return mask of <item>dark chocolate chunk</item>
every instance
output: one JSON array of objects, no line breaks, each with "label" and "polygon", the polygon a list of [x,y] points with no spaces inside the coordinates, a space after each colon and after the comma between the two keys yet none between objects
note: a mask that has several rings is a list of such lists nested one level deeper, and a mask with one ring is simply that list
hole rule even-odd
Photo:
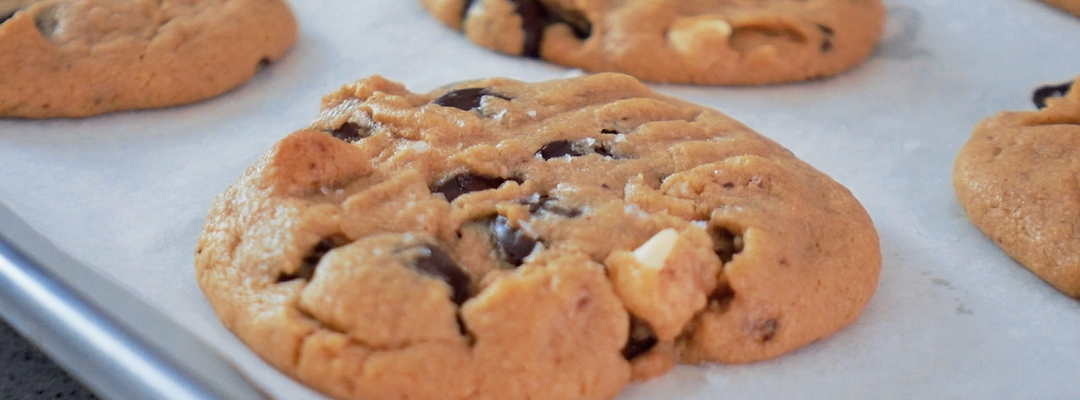
[{"label": "dark chocolate chunk", "polygon": [[455,108],[467,111],[481,107],[481,101],[484,96],[492,96],[507,100],[511,100],[508,97],[492,92],[486,88],[467,88],[452,91],[445,94],[434,100],[432,103],[442,106]]},{"label": "dark chocolate chunk", "polygon": [[464,269],[450,258],[450,256],[437,246],[423,244],[398,250],[395,254],[407,254],[412,258],[404,261],[409,267],[425,275],[440,279],[449,285],[452,290],[451,299],[456,305],[461,305],[469,298],[471,281]]},{"label": "dark chocolate chunk", "polygon": [[568,141],[556,141],[543,145],[537,153],[539,155],[545,160],[558,157],[569,156],[574,157],[583,155],[585,154],[575,150],[572,142]]},{"label": "dark chocolate chunk", "polygon": [[601,132],[603,134],[619,134],[620,132],[616,131],[618,130],[610,129],[602,129]]},{"label": "dark chocolate chunk", "polygon": [[591,140],[581,140],[572,142],[563,140],[548,143],[541,147],[535,154],[546,160],[568,156],[573,157],[577,157],[595,153],[605,157],[613,157],[612,152],[601,143]]},{"label": "dark chocolate chunk", "polygon": [[583,40],[589,38],[592,33],[592,23],[581,10],[565,7],[555,2],[554,7],[548,9],[551,22],[556,23],[561,23],[565,24],[571,28],[577,38]]},{"label": "dark chocolate chunk", "polygon": [[354,122],[347,122],[330,132],[335,138],[348,142],[355,142],[367,137],[370,136],[370,130]]},{"label": "dark chocolate chunk", "polygon": [[503,258],[510,264],[516,267],[522,265],[525,258],[531,254],[535,247],[537,240],[530,237],[519,229],[510,226],[506,218],[500,215],[496,217],[492,224],[491,229],[498,249]]},{"label": "dark chocolate chunk", "polygon": [[321,240],[311,249],[308,252],[303,259],[300,266],[296,272],[291,274],[281,274],[278,278],[278,283],[301,279],[309,282],[313,277],[315,273],[317,265],[328,252],[349,242],[347,238],[343,235],[332,235]]},{"label": "dark chocolate chunk", "polygon": [[647,352],[657,345],[658,340],[651,329],[646,322],[640,320],[633,316],[630,317],[630,327],[628,341],[622,350],[622,354],[625,359],[631,360]]},{"label": "dark chocolate chunk", "polygon": [[545,195],[533,194],[531,196],[518,200],[518,204],[529,205],[530,214],[537,214],[542,212],[549,213],[568,218],[575,218],[582,213],[575,209],[559,206],[556,199]]},{"label": "dark chocolate chunk", "polygon": [[1049,85],[1038,88],[1033,95],[1033,101],[1038,108],[1041,109],[1047,107],[1046,100],[1052,97],[1064,97],[1073,83],[1072,81],[1056,85]]},{"label": "dark chocolate chunk", "polygon": [[720,258],[722,262],[726,263],[732,260],[734,255],[742,251],[743,245],[741,236],[723,227],[714,227],[709,230],[714,243],[714,251]]},{"label": "dark chocolate chunk", "polygon": [[494,177],[471,173],[462,173],[448,178],[438,183],[431,189],[433,193],[442,193],[450,203],[458,197],[465,194],[473,192],[499,188],[505,182],[512,180],[520,184],[522,181],[518,179],[509,179]]},{"label": "dark chocolate chunk", "polygon": [[515,6],[515,11],[521,18],[521,26],[524,36],[521,55],[526,57],[539,58],[543,34],[548,18],[548,13],[539,0],[510,0]]}]

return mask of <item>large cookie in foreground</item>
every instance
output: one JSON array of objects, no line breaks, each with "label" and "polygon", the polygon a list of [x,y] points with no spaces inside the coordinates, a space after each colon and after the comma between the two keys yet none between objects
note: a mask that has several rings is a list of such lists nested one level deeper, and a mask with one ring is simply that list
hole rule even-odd
[{"label": "large cookie in foreground", "polygon": [[972,222],[1011,257],[1062,292],[1072,297],[1080,298],[1080,229],[1077,224],[1080,213],[1080,89],[1079,78],[1069,89],[1069,84],[1047,86],[1036,91],[1034,100],[1041,110],[1024,112],[1003,112],[980,122],[954,160],[953,182],[958,200]]},{"label": "large cookie in foreground", "polygon": [[604,399],[614,397],[629,380],[658,376],[677,362],[747,362],[774,357],[831,334],[854,320],[874,292],[880,269],[879,239],[868,215],[845,188],[793,156],[787,150],[718,112],[659,95],[628,75],[604,74],[535,84],[496,78],[462,83],[427,94],[414,94],[378,76],[349,85],[324,99],[322,114],[312,126],[286,137],[213,203],[196,252],[197,280],[224,324],[273,365],[330,394],[349,399]]},{"label": "large cookie in foreground", "polygon": [[287,4],[277,0],[0,0],[0,117],[48,118],[53,117],[81,117],[116,111],[165,107],[194,102],[218,95],[247,81],[264,65],[281,57],[296,39],[296,22]]},{"label": "large cookie in foreground", "polygon": [[464,33],[468,39],[486,48],[504,53],[544,59],[555,63],[587,70],[621,72],[646,80],[659,82],[734,85],[753,85],[796,81],[835,75],[858,63],[869,55],[883,31],[886,10],[880,0],[419,0],[426,9],[445,24]]}]

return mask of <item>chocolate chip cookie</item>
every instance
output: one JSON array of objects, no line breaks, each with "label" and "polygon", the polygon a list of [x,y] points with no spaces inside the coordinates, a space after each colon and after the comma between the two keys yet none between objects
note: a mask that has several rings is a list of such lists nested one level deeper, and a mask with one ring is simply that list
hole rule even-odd
[{"label": "chocolate chip cookie", "polygon": [[866,58],[882,33],[886,10],[880,0],[496,0],[420,0],[421,4],[440,21],[464,33],[468,39],[483,47],[504,53],[544,59],[555,63],[592,71],[609,71],[626,73],[645,80],[660,82],[730,85],[754,85],[796,81],[836,75]]},{"label": "chocolate chip cookie", "polygon": [[677,362],[749,362],[777,356],[827,336],[853,321],[875,291],[880,267],[879,242],[870,218],[847,189],[793,156],[790,152],[719,112],[659,95],[628,75],[604,74],[533,84],[501,79],[474,80],[418,95],[377,75],[349,85],[323,99],[321,114],[310,127],[287,136],[213,202],[196,251],[197,280],[224,324],[273,365],[322,391],[346,399],[605,399],[614,397],[628,381],[660,375]]},{"label": "chocolate chip cookie", "polygon": [[1072,297],[1080,298],[1080,232],[1077,223],[1080,210],[1080,85],[1080,78],[1073,83],[1046,86],[1035,91],[1034,100],[1040,111],[1003,112],[980,122],[955,159],[953,173],[953,183],[959,202],[972,222],[1011,257],[1062,292]]},{"label": "chocolate chip cookie", "polygon": [[1076,16],[1080,16],[1080,0],[1041,0],[1054,6],[1071,13]]},{"label": "chocolate chip cookie", "polygon": [[250,78],[263,66],[280,58],[297,38],[296,23],[288,6],[279,0],[0,0],[0,117],[48,118],[53,117],[82,117],[115,111],[165,107],[193,102],[215,96],[238,86]]}]

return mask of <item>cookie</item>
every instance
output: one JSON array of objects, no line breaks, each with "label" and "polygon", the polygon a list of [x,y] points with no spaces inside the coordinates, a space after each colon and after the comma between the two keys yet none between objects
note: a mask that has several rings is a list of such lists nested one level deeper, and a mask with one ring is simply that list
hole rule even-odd
[{"label": "cookie", "polygon": [[344,399],[605,399],[614,397],[628,381],[660,375],[677,362],[748,362],[775,357],[831,334],[854,320],[875,290],[881,262],[877,234],[866,212],[844,187],[793,156],[790,152],[717,111],[658,95],[626,74],[604,74],[532,84],[502,79],[473,80],[420,95],[375,75],[325,97],[320,115],[310,127],[287,136],[212,203],[196,252],[197,281],[224,324],[270,363],[318,389]]},{"label": "cookie", "polygon": [[1071,13],[1076,16],[1080,16],[1080,0],[1042,0],[1044,2],[1054,6]]},{"label": "cookie", "polygon": [[446,25],[463,32],[468,39],[483,47],[508,54],[539,58],[563,65],[596,72],[605,71],[626,73],[644,80],[660,82],[727,85],[755,85],[797,81],[835,75],[853,66],[868,56],[884,30],[885,10],[880,0],[623,0],[420,0],[423,7]]},{"label": "cookie", "polygon": [[955,158],[953,170],[953,183],[957,197],[972,223],[1015,260],[1065,294],[1080,299],[1080,230],[1076,229],[1077,217],[1080,213],[1080,119],[1080,78],[1074,83],[1043,87],[1035,92],[1034,100],[1040,111],[1004,112],[981,121]]},{"label": "cookie", "polygon": [[296,23],[288,5],[278,0],[0,0],[0,117],[46,118],[55,117],[81,117],[116,111],[166,107],[194,102],[215,96],[241,85],[267,64],[281,58],[297,37]]}]

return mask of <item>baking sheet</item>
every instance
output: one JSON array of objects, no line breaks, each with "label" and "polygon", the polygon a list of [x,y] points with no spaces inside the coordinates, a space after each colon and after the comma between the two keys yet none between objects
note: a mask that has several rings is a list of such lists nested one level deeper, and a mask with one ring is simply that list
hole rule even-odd
[{"label": "baking sheet", "polygon": [[[774,139],[852,190],[874,219],[881,237],[884,260],[879,290],[863,314],[849,329],[779,359],[752,364],[681,367],[661,378],[629,387],[619,399],[745,399],[1080,398],[1080,302],[1063,296],[1013,262],[969,224],[953,195],[949,175],[952,158],[978,120],[1004,109],[1032,109],[1029,97],[1034,86],[1064,81],[1080,73],[1080,20],[1031,0],[885,0],[891,14],[885,39],[867,63],[841,76],[814,82],[757,88],[726,88],[653,85],[658,91],[717,108]],[[428,17],[413,0],[293,1],[303,33],[292,53],[241,88],[211,101],[165,110],[123,113],[86,119],[41,121],[0,120],[0,199],[62,249],[131,289],[222,351],[270,393],[283,400],[322,398],[266,366],[220,325],[193,281],[193,245],[210,201],[277,140],[314,118],[320,97],[347,82],[378,72],[419,92],[454,81],[495,75],[533,81],[569,76],[578,72],[534,61],[502,56],[477,48]]]}]

